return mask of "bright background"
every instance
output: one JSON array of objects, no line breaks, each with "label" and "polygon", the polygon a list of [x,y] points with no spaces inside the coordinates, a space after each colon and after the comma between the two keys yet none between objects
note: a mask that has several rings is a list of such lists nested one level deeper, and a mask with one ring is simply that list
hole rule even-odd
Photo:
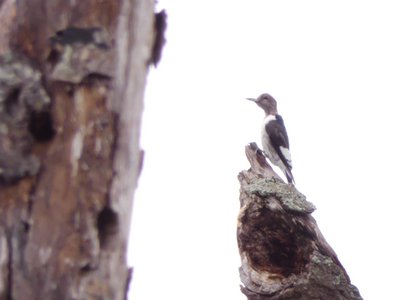
[{"label": "bright background", "polygon": [[243,147],[254,140],[260,145],[260,129],[263,113],[255,104],[243,99],[268,92],[277,99],[279,112],[283,115],[290,139],[296,186],[318,209],[314,215],[324,235],[336,253],[365,300],[398,299],[400,239],[399,192],[400,66],[400,4],[396,1],[260,1],[160,0],[157,9],[166,8],[168,15],[167,43],[159,67],[151,70],[148,82],[142,131],[142,146],[145,150],[145,163],[135,197],[129,263],[135,267],[130,300],[172,299],[177,300],[218,299],[245,300],[239,289],[239,257],[236,242],[236,220],[239,208],[239,185],[236,177],[238,172],[249,167]]}]

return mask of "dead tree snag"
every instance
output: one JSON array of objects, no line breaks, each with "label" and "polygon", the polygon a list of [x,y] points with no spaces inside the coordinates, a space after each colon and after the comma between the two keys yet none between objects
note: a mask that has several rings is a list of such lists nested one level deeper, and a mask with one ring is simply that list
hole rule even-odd
[{"label": "dead tree snag", "polygon": [[362,299],[356,287],[352,285],[348,276],[333,250],[324,238],[311,214],[316,209],[294,186],[286,184],[274,173],[255,143],[246,146],[246,154],[251,166],[248,171],[243,171],[238,175],[241,186],[240,195],[241,210],[239,216],[237,233],[239,250],[241,258],[240,276],[243,284],[242,291],[249,300],[259,300],[302,299],[306,300],[317,299],[341,300],[348,299]]}]

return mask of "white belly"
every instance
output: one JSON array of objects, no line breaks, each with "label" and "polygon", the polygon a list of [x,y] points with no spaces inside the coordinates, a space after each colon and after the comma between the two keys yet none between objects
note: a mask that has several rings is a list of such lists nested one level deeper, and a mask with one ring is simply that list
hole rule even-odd
[{"label": "white belly", "polygon": [[265,153],[265,154],[272,163],[278,166],[280,166],[281,161],[278,155],[275,150],[272,146],[270,142],[269,136],[267,135],[265,130],[265,126],[263,126],[262,135],[262,146]]}]

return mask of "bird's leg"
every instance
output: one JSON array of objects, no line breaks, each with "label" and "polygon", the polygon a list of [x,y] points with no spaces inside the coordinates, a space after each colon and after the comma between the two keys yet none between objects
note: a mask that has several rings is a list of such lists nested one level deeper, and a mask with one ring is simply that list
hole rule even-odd
[{"label": "bird's leg", "polygon": [[265,157],[266,157],[265,152],[262,150],[258,148],[257,147],[256,153],[257,155],[261,155]]},{"label": "bird's leg", "polygon": [[258,148],[257,151],[257,155],[261,155],[266,158],[268,158],[268,157],[265,151]]},{"label": "bird's leg", "polygon": [[263,150],[261,150],[262,155],[264,155],[264,157],[265,157],[269,159],[269,158],[265,151]]}]

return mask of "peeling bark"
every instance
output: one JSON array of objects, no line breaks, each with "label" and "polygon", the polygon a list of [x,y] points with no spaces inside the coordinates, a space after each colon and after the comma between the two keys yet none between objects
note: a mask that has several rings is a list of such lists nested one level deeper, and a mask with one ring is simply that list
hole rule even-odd
[{"label": "peeling bark", "polygon": [[0,33],[0,256],[0,299],[125,299],[131,273],[126,264],[126,251],[133,195],[140,171],[142,155],[139,146],[139,135],[145,83],[154,40],[154,2],[139,0],[99,0],[78,1],[56,0],[5,0],[0,3],[1,24]]},{"label": "peeling bark", "polygon": [[333,250],[324,238],[311,214],[316,208],[292,185],[288,185],[276,175],[255,143],[246,146],[246,155],[252,167],[247,171],[243,171],[238,175],[241,186],[240,195],[241,208],[238,220],[238,229],[237,233],[239,250],[241,258],[240,276],[243,284],[241,290],[249,300],[314,299],[362,299],[356,287],[350,283],[350,279]]}]

